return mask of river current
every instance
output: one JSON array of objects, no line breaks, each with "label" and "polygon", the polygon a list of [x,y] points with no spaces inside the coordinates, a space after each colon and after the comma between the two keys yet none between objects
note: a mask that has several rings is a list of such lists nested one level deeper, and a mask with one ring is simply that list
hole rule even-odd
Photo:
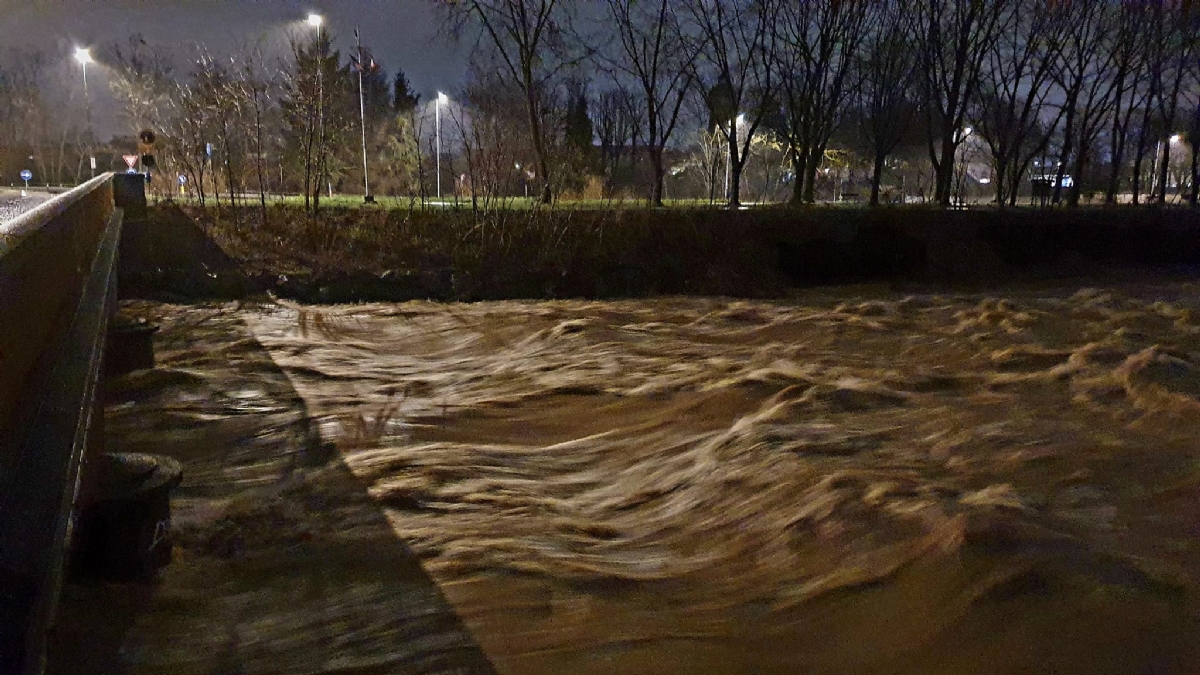
[{"label": "river current", "polygon": [[[179,550],[157,588],[129,605],[112,638],[125,672],[353,673],[382,672],[621,673],[1200,673],[1200,461],[1200,285],[1174,284],[1048,289],[999,295],[904,295],[873,287],[807,292],[777,303],[698,299],[307,306],[283,302],[198,306],[128,303],[125,310],[159,323],[158,369],[124,377],[111,386],[108,433],[117,448],[164,452],[184,459],[187,476],[174,504]],[[69,590],[65,603],[86,607],[112,590],[88,585]]]}]

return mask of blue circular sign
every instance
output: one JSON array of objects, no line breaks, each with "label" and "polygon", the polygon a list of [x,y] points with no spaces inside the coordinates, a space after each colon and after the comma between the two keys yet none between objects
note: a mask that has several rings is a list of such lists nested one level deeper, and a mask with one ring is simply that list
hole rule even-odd
[{"label": "blue circular sign", "polygon": [[23,181],[28,181],[32,179],[34,174],[29,170],[23,170],[20,172],[20,176]]},{"label": "blue circular sign", "polygon": [[187,178],[185,175],[181,174],[179,175],[178,176],[178,182],[181,186],[186,184],[187,182]]}]

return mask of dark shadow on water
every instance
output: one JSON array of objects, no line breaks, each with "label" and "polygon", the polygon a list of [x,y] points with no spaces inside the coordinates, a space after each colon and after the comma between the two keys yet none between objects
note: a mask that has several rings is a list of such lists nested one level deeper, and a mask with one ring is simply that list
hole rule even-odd
[{"label": "dark shadow on water", "polygon": [[[182,461],[186,478],[174,498],[176,558],[154,584],[118,584],[77,574],[64,590],[47,673],[196,673],[206,675],[242,673],[496,673],[495,669],[413,551],[396,536],[384,514],[330,444],[323,443],[305,405],[287,377],[232,311],[200,310],[220,313],[196,324],[163,331],[168,357],[159,369],[186,368],[207,378],[200,384],[142,374],[116,384],[107,420],[109,449],[158,452]],[[259,411],[232,412],[222,390],[264,391]],[[179,409],[178,394],[203,395],[194,405],[209,417],[184,423],[169,411]]]}]

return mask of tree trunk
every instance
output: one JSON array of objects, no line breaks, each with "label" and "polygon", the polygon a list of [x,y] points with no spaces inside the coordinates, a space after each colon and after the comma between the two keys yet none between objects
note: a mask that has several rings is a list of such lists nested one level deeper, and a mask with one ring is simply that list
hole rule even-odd
[{"label": "tree trunk", "polygon": [[663,162],[663,148],[656,145],[650,149],[650,158],[654,175],[651,190],[651,206],[655,207],[659,207],[663,206],[663,197],[665,173]]},{"label": "tree trunk", "polygon": [[799,205],[805,202],[805,190],[808,179],[807,159],[802,152],[792,152],[792,163],[794,175],[791,202],[794,205]]},{"label": "tree trunk", "polygon": [[813,163],[811,157],[807,166],[804,179],[804,192],[803,199],[806,204],[815,204],[815,189],[816,179],[819,167],[818,163]]},{"label": "tree trunk", "polygon": [[1159,204],[1164,205],[1167,203],[1167,184],[1169,173],[1170,145],[1170,140],[1166,139],[1162,144],[1162,153],[1159,159],[1159,169],[1158,173],[1159,189]]},{"label": "tree trunk", "polygon": [[1114,130],[1111,145],[1111,159],[1112,165],[1110,169],[1109,182],[1106,192],[1105,201],[1107,205],[1116,205],[1118,192],[1120,188],[1121,170],[1123,164],[1126,147],[1126,135],[1119,122],[1114,122]]},{"label": "tree trunk", "polygon": [[815,188],[817,173],[820,167],[821,161],[824,155],[824,148],[810,148],[807,160],[804,199],[807,204],[815,204]]},{"label": "tree trunk", "polygon": [[533,88],[531,73],[525,72],[526,82],[526,95],[527,111],[536,160],[542,183],[540,198],[541,204],[550,204],[553,196],[552,192],[549,167],[541,131],[541,122],[539,118],[536,101],[536,93]]},{"label": "tree trunk", "polygon": [[736,121],[731,119],[729,128],[734,131],[730,134],[725,135],[728,146],[729,188],[728,201],[727,205],[732,208],[740,206],[740,182],[743,165],[739,153],[739,148],[737,142]]},{"label": "tree trunk", "polygon": [[956,162],[956,147],[952,134],[943,134],[941,141],[941,154],[940,161],[935,164],[935,200],[942,206],[947,207],[951,206],[952,196],[953,179]]},{"label": "tree trunk", "polygon": [[734,162],[731,167],[730,176],[730,192],[728,206],[732,208],[736,208],[741,206],[740,195],[740,184],[743,166],[738,162]]},{"label": "tree trunk", "polygon": [[1190,188],[1189,203],[1192,208],[1196,207],[1200,201],[1200,186],[1197,185],[1198,173],[1200,170],[1200,164],[1198,164],[1198,156],[1196,149],[1195,141],[1193,141],[1192,148],[1190,166]]},{"label": "tree trunk", "polygon": [[1138,205],[1141,191],[1142,167],[1146,151],[1144,134],[1139,134],[1139,138],[1136,149],[1133,167],[1132,186],[1132,205]]},{"label": "tree trunk", "polygon": [[258,94],[255,90],[255,115],[256,137],[256,167],[259,185],[260,205],[260,227],[267,224],[266,191],[263,160],[264,160],[263,149],[263,141],[262,134],[263,130],[261,105],[258,99]]},{"label": "tree trunk", "polygon": [[879,204],[880,188],[882,175],[886,157],[880,154],[876,154],[873,165],[869,206],[876,208]]},{"label": "tree trunk", "polygon": [[1073,184],[1069,189],[1067,199],[1069,207],[1074,208],[1079,206],[1081,191],[1081,178],[1086,167],[1087,159],[1086,145],[1081,143],[1075,159],[1073,174]]}]

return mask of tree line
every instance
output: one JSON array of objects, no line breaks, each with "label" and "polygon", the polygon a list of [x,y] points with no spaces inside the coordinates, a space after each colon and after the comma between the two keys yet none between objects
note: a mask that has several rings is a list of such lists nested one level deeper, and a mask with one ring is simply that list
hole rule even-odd
[{"label": "tree line", "polygon": [[[1086,195],[1105,202],[1166,202],[1171,184],[1195,206],[1199,190],[1194,139],[1200,139],[1200,9],[1187,0],[606,0],[463,0],[431,3],[429,10],[445,13],[446,30],[473,47],[468,80],[445,102],[420,100],[401,71],[390,78],[366,49],[336,50],[329,30],[294,38],[285,58],[248,47],[231,56],[153,45],[137,36],[105,50],[101,57],[131,134],[144,127],[158,131],[161,173],[186,176],[185,190],[201,201],[236,208],[252,202],[265,211],[269,193],[303,193],[308,209],[318,209],[323,194],[360,191],[366,169],[374,192],[427,200],[441,190],[477,206],[522,195],[548,203],[563,195],[606,198],[623,193],[660,205],[670,196],[706,197],[735,207],[748,198],[810,203],[840,190],[856,172],[875,205],[888,199],[903,171],[915,176],[899,193],[921,191],[937,204],[950,205],[961,192],[969,165],[987,165],[986,188],[997,205],[1015,205],[1036,181],[1053,201],[1076,206]],[[40,158],[46,173],[81,174],[84,155],[100,145],[78,121],[45,113],[53,105],[38,88],[51,59],[36,55],[9,59],[0,69],[0,145]]]}]

